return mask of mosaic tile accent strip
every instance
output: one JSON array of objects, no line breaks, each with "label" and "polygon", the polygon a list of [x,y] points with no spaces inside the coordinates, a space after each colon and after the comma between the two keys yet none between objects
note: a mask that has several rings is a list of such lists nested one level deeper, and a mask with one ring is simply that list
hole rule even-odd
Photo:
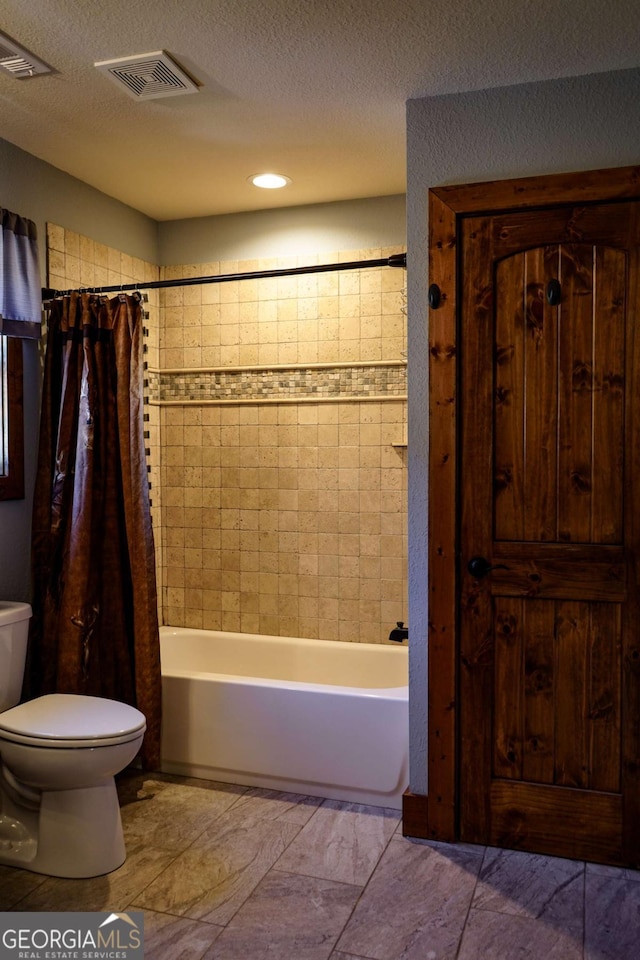
[{"label": "mosaic tile accent strip", "polygon": [[214,370],[210,371],[148,372],[148,387],[150,400],[165,403],[232,401],[237,400],[249,401],[317,399],[365,399],[369,397],[404,397],[406,393],[406,366],[356,366],[332,368],[303,368],[272,370],[267,369],[232,371]]}]

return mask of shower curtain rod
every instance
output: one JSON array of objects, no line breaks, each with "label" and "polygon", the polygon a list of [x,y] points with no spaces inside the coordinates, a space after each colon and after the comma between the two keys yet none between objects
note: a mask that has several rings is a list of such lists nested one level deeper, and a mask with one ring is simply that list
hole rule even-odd
[{"label": "shower curtain rod", "polygon": [[97,294],[178,287],[238,280],[273,278],[327,272],[361,269],[385,266],[399,268],[406,267],[406,252],[383,258],[337,263],[312,265],[300,267],[222,274],[209,276],[156,281],[95,287],[84,287],[61,291],[49,288],[42,288],[42,298],[44,302],[76,292],[91,293]]}]

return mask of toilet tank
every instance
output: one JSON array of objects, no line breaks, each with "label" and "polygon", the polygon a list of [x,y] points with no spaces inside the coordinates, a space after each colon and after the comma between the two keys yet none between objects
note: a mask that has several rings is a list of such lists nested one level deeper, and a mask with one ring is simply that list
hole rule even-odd
[{"label": "toilet tank", "polygon": [[20,701],[23,679],[30,619],[32,611],[29,604],[10,601],[0,601],[0,712],[15,706]]}]

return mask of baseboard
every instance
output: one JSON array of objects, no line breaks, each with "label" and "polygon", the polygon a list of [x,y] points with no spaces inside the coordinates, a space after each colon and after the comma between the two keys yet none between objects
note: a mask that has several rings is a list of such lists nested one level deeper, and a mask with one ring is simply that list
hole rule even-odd
[{"label": "baseboard", "polygon": [[402,830],[403,836],[424,839],[430,839],[428,824],[428,795],[414,794],[408,789],[403,793],[402,804]]},{"label": "baseboard", "polygon": [[451,804],[444,804],[438,796],[429,801],[429,796],[416,794],[407,789],[404,794],[402,811],[403,815],[402,832],[404,836],[420,839],[427,839],[445,842],[456,842],[459,838],[456,823],[455,810]]}]

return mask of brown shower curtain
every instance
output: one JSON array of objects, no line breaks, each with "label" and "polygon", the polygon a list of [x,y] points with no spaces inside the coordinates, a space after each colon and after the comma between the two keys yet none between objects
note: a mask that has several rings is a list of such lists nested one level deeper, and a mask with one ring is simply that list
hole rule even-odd
[{"label": "brown shower curtain", "polygon": [[142,754],[143,766],[150,770],[159,767],[161,699],[160,663],[153,535],[151,525],[143,429],[142,364],[142,315],[139,296],[118,295],[113,299],[75,292],[53,302],[49,318],[33,520],[32,549],[34,608],[30,637],[26,692],[31,697],[52,692],[77,693],[113,698],[134,705],[146,715],[147,729]]}]

